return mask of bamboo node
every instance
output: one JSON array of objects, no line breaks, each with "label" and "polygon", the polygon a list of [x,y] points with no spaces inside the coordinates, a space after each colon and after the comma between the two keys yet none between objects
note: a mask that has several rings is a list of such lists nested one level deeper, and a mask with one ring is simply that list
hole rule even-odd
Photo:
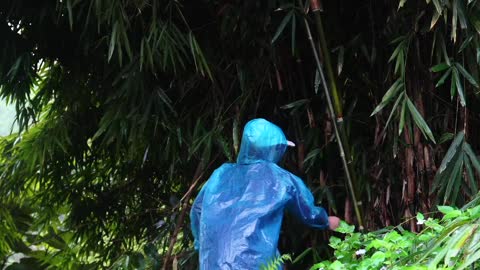
[{"label": "bamboo node", "polygon": [[323,11],[323,9],[319,1],[320,0],[311,0],[310,3],[313,12],[319,11]]}]

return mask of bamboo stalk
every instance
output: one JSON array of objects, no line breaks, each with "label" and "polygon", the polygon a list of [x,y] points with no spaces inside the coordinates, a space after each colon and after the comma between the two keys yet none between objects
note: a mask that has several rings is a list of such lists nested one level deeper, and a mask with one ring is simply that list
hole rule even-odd
[{"label": "bamboo stalk", "polygon": [[331,62],[330,55],[327,44],[320,14],[321,10],[322,12],[321,6],[318,0],[311,0],[312,14],[313,12],[314,16],[316,27],[319,37],[320,48],[319,52],[321,56],[324,61],[324,66],[327,74],[328,82],[330,86],[331,94],[333,98],[333,103],[336,115],[339,119],[343,117],[343,106],[340,97],[341,95],[336,83],[336,78]]},{"label": "bamboo stalk", "polygon": [[[310,28],[308,22],[306,18],[304,18],[304,22],[306,29],[307,37],[311,46],[314,56],[316,64],[318,69],[328,105],[328,109],[331,116],[332,122],[337,140],[338,145],[342,162],[345,172],[350,193],[353,201],[353,205],[359,226],[360,231],[364,229],[363,223],[363,219],[359,208],[355,190],[353,184],[350,165],[352,163],[347,162],[346,153],[342,136],[340,134],[339,128],[337,123],[335,120],[337,119],[336,115],[336,111],[333,104],[332,99],[325,77],[320,59],[314,43]],[[301,0],[298,0],[300,6],[304,10]]]},{"label": "bamboo stalk", "polygon": [[[318,53],[320,54],[320,58],[323,59],[327,77],[330,88],[329,94],[331,93],[333,100],[333,104],[336,114],[336,118],[332,118],[332,121],[336,121],[339,128],[339,132],[344,144],[344,149],[347,160],[349,164],[353,162],[351,154],[351,149],[349,143],[348,137],[346,133],[343,118],[343,104],[341,101],[341,91],[337,84],[337,78],[334,71],[330,56],[330,52],[327,45],[326,38],[320,14],[323,10],[320,0],[310,0],[310,4],[312,8],[312,12],[314,16],[315,24],[319,39],[319,48]],[[352,179],[354,187],[356,191],[355,184],[357,183],[356,179],[355,174],[352,174]]]}]

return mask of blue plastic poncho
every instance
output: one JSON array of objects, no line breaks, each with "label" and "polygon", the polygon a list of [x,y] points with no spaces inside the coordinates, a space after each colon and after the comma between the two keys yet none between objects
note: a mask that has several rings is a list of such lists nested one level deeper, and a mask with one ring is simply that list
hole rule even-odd
[{"label": "blue plastic poncho", "polygon": [[200,269],[207,270],[217,269],[248,270],[258,269],[278,256],[277,246],[283,215],[285,209],[291,212],[306,224],[319,229],[324,229],[328,227],[328,217],[326,212],[323,208],[315,206],[313,196],[301,179],[280,167],[276,164],[282,157],[287,147],[287,141],[281,129],[275,125],[263,119],[255,119],[247,123],[244,129],[239,156],[235,164],[227,163],[216,169],[210,178],[203,187],[195,200],[190,213],[192,231],[195,239],[195,247],[199,252]]}]

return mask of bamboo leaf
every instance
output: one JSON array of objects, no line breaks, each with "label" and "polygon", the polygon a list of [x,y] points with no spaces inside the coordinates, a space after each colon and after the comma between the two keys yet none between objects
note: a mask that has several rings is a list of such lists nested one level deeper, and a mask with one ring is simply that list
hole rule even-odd
[{"label": "bamboo leaf", "polygon": [[477,48],[476,51],[476,59],[477,61],[476,60],[477,64],[479,64],[480,66],[480,48]]},{"label": "bamboo leaf", "polygon": [[73,16],[72,5],[71,1],[73,0],[68,0],[66,1],[67,7],[68,16],[69,20],[70,30],[73,30]]},{"label": "bamboo leaf", "polygon": [[458,12],[458,20],[460,23],[460,28],[464,30],[467,29],[467,19],[465,13],[465,8],[464,1],[455,0],[455,3],[453,4],[456,4]]},{"label": "bamboo leaf", "polygon": [[344,51],[345,51],[343,46],[340,46],[339,48],[337,64],[337,74],[340,75],[343,69],[344,59]]},{"label": "bamboo leaf", "polygon": [[480,250],[479,250],[472,254],[470,254],[468,255],[463,262],[463,263],[458,266],[457,270],[462,270],[468,267],[477,261],[480,260]]},{"label": "bamboo leaf", "polygon": [[438,12],[437,8],[436,10],[435,8],[430,25],[430,30],[433,29],[433,28],[436,24],[441,15],[441,12]]},{"label": "bamboo leaf", "polygon": [[478,83],[473,77],[463,66],[458,63],[455,63],[455,65],[460,72],[469,82],[469,83],[477,88],[479,88],[479,84]]},{"label": "bamboo leaf", "polygon": [[[396,63],[394,71],[395,74],[404,74],[404,52],[405,51],[401,50],[398,55],[396,61]],[[401,73],[398,73],[399,72]]]},{"label": "bamboo leaf", "polygon": [[468,156],[473,165],[477,172],[478,173],[480,173],[480,162],[476,155],[473,151],[471,147],[468,143],[465,142],[463,145],[463,149]]},{"label": "bamboo leaf", "polygon": [[374,110],[370,116],[372,116],[374,115],[383,109],[390,101],[392,99],[397,95],[402,88],[403,86],[403,81],[402,83],[401,79],[398,79],[387,91],[383,97],[381,102],[380,103]]},{"label": "bamboo leaf", "polygon": [[290,109],[298,107],[303,106],[309,103],[309,100],[307,99],[302,99],[295,101],[288,104],[284,105],[279,108],[283,109]]},{"label": "bamboo leaf", "polygon": [[403,51],[403,46],[404,48],[403,44],[404,46],[403,42],[402,42],[398,44],[388,61],[389,62],[393,61],[397,56],[400,52],[401,51]]},{"label": "bamboo leaf", "polygon": [[448,251],[445,257],[445,265],[450,265],[450,259],[456,257],[465,244],[467,240],[471,237],[472,233],[475,232],[476,228],[475,226],[463,226],[463,227],[456,231],[455,233],[455,237],[451,238],[449,242],[450,242],[447,248]]},{"label": "bamboo leaf", "polygon": [[403,99],[402,107],[400,115],[399,130],[399,134],[400,136],[402,132],[405,124],[405,120],[406,114],[405,110],[406,106],[406,99]]},{"label": "bamboo leaf", "polygon": [[466,102],[463,87],[459,77],[458,70],[456,69],[454,69],[452,78],[455,82],[456,84],[457,90],[460,100],[462,107],[464,107],[466,106]]},{"label": "bamboo leaf", "polygon": [[453,12],[452,18],[451,35],[451,37],[454,43],[456,42],[457,36],[457,29],[458,11],[458,5],[456,4],[457,0],[453,0],[452,7],[452,14]]},{"label": "bamboo leaf", "polygon": [[455,155],[458,152],[460,144],[463,143],[464,139],[464,132],[462,131],[457,134],[457,135],[447,151],[437,173],[442,173]]},{"label": "bamboo leaf", "polygon": [[116,41],[118,25],[118,23],[119,25],[118,20],[114,25],[112,29],[112,30],[109,47],[108,56],[108,61],[110,61],[114,51]]},{"label": "bamboo leaf", "polygon": [[432,0],[433,3],[437,12],[437,13],[441,14],[442,12],[442,8],[439,2],[439,0]]},{"label": "bamboo leaf", "polygon": [[453,133],[447,132],[443,134],[440,138],[438,142],[438,144],[441,144],[447,141],[451,140],[456,136]]},{"label": "bamboo leaf", "polygon": [[438,64],[432,67],[431,70],[433,72],[439,72],[449,68],[450,66],[446,63],[441,63],[439,64]]},{"label": "bamboo leaf", "polygon": [[[456,82],[455,73],[452,72],[451,81],[450,90],[451,98],[452,102],[455,95],[456,91],[457,88],[456,87]],[[456,68],[452,68],[452,70],[454,69]]]},{"label": "bamboo leaf", "polygon": [[445,81],[447,77],[451,74],[452,70],[451,68],[447,70],[442,76],[435,86],[436,88],[444,84]]},{"label": "bamboo leaf", "polygon": [[294,13],[294,10],[292,10],[285,16],[277,29],[277,30],[271,42],[272,44],[276,41],[283,31],[288,23],[293,17]]},{"label": "bamboo leaf", "polygon": [[[455,204],[456,202],[456,198],[458,194],[454,191],[458,189],[462,180],[461,174],[462,176],[463,158],[464,154],[461,152],[455,157],[457,157],[452,171],[450,175],[447,179],[448,183],[446,188],[445,191],[444,198],[444,202],[446,204],[450,198],[450,204]],[[452,187],[453,189],[454,192],[452,192]]]},{"label": "bamboo leaf", "polygon": [[469,17],[471,23],[477,32],[479,35],[480,33],[480,15],[479,15],[475,12],[473,12]]},{"label": "bamboo leaf", "polygon": [[473,34],[472,36],[468,37],[462,44],[460,47],[458,52],[460,53],[461,52],[470,45],[471,42],[473,38]]},{"label": "bamboo leaf", "polygon": [[468,155],[464,155],[464,162],[467,174],[468,182],[473,194],[479,193],[478,192],[478,185],[476,184],[476,180],[474,174],[471,162],[468,157]]},{"label": "bamboo leaf", "polygon": [[383,130],[385,131],[387,128],[397,108],[399,104],[403,99],[405,92],[402,92],[398,97],[396,101],[393,106],[387,121]]},{"label": "bamboo leaf", "polygon": [[407,96],[406,101],[407,99],[407,105],[414,121],[419,128],[421,130],[425,137],[429,138],[432,142],[436,143],[433,135],[429,127],[423,118],[409,98]]}]

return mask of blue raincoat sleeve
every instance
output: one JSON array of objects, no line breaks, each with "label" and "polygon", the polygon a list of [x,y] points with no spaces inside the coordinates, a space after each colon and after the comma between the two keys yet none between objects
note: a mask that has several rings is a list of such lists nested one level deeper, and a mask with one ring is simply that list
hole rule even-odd
[{"label": "blue raincoat sleeve", "polygon": [[314,199],[312,194],[301,179],[293,174],[289,173],[294,189],[292,193],[292,199],[288,202],[287,206],[287,210],[293,214],[305,224],[314,228],[321,229],[327,229],[329,225],[328,216],[324,208],[320,207],[314,205]]}]

